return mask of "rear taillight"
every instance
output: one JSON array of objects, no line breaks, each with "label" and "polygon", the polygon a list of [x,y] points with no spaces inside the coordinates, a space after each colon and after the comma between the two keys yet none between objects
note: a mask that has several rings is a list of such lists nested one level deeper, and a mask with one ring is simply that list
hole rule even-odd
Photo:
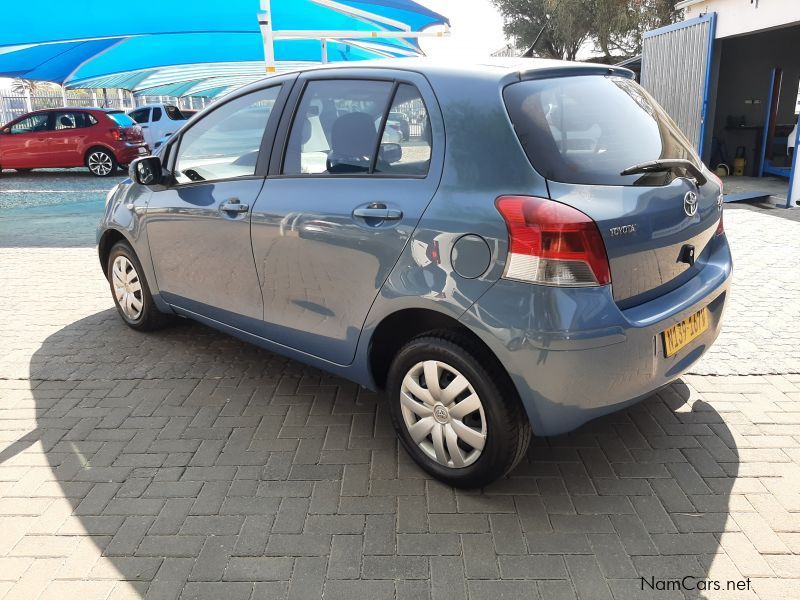
[{"label": "rear taillight", "polygon": [[126,133],[123,128],[114,128],[110,130],[111,138],[116,141],[121,141],[127,139]]},{"label": "rear taillight", "polygon": [[527,196],[501,196],[496,201],[496,206],[506,222],[509,236],[509,252],[504,274],[504,278],[534,283],[558,286],[592,286],[605,285],[611,282],[610,270],[604,243],[596,224],[591,218],[574,208],[551,200]]},{"label": "rear taillight", "polygon": [[709,172],[707,176],[719,186],[718,206],[719,208],[719,220],[715,235],[719,235],[724,233],[723,211],[724,203],[723,182],[715,173]]}]

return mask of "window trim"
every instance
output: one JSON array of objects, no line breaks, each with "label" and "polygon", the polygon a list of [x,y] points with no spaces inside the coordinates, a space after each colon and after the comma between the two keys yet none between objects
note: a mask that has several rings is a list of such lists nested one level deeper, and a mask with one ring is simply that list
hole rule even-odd
[{"label": "window trim", "polygon": [[[312,82],[352,80],[385,82],[393,84],[393,91],[389,97],[389,105],[385,108],[390,109],[394,98],[395,91],[399,85],[406,84],[412,85],[418,92],[430,120],[430,110],[418,83],[410,78],[404,78],[393,71],[384,76],[364,76],[349,72],[339,75],[332,71],[321,70],[308,72],[308,77],[301,74],[299,78],[301,85],[295,85],[283,111],[284,115],[281,120],[277,133],[281,140],[281,146],[276,153],[273,147],[267,178],[272,179],[349,179],[356,180],[371,177],[382,179],[405,179],[424,180],[431,176],[433,163],[434,151],[433,135],[430,142],[431,156],[428,171],[423,175],[383,173],[353,174],[349,173],[335,174],[320,173],[316,174],[286,174],[282,172],[293,124],[308,84]],[[383,128],[378,136],[378,146],[382,138]],[[417,72],[410,71],[414,75],[424,76]]]},{"label": "window trim", "polygon": [[[181,128],[165,145],[164,152],[166,156],[166,170],[173,175],[172,181],[165,189],[180,189],[202,185],[213,184],[251,179],[265,179],[273,150],[274,143],[280,121],[282,117],[287,98],[294,85],[294,79],[282,79],[277,81],[268,80],[269,84],[255,89],[246,89],[220,101],[198,119],[192,121],[191,126],[185,129]],[[242,176],[193,182],[179,183],[174,179],[174,172],[177,159],[185,133],[226,105],[249,95],[265,92],[276,87],[279,88],[274,104],[263,133],[254,174]],[[271,138],[273,143],[267,143]]]}]

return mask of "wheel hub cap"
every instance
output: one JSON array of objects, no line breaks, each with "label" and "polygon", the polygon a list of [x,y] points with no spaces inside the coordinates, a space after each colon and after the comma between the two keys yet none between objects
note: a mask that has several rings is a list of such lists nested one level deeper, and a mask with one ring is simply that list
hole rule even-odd
[{"label": "wheel hub cap", "polygon": [[433,415],[436,421],[441,424],[446,424],[449,420],[449,412],[446,407],[438,403],[433,410]]},{"label": "wheel hub cap", "polygon": [[132,263],[124,256],[118,256],[114,261],[112,265],[112,283],[114,294],[120,309],[127,318],[133,321],[137,320],[141,316],[143,309],[143,299],[141,282],[137,273]]},{"label": "wheel hub cap", "polygon": [[451,468],[462,468],[473,464],[480,456],[485,446],[487,435],[486,419],[480,398],[470,382],[455,368],[441,361],[427,360],[416,364],[408,371],[401,384],[400,399],[403,420],[411,438],[423,453],[441,465]]}]

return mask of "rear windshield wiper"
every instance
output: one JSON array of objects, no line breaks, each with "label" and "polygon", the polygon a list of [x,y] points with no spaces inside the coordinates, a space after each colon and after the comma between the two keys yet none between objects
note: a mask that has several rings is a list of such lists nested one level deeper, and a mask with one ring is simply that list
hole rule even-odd
[{"label": "rear windshield wiper", "polygon": [[631,166],[620,172],[620,175],[624,176],[642,173],[665,171],[675,169],[682,169],[692,174],[698,185],[703,185],[708,181],[701,169],[696,166],[692,161],[685,159],[659,159],[650,161]]}]

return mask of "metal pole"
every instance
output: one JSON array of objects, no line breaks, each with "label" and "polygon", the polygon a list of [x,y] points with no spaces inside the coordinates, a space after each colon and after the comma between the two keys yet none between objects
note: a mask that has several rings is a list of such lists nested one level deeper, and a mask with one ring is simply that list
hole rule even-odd
[{"label": "metal pole", "polygon": [[97,108],[98,104],[96,90],[92,88],[91,92],[92,100],[92,106]]},{"label": "metal pole", "polygon": [[324,63],[328,63],[328,56],[327,39],[323,38],[321,40],[321,61],[324,65]]},{"label": "metal pole", "polygon": [[61,88],[62,102],[62,106],[65,107],[67,106],[67,98],[66,89],[62,84]]},{"label": "metal pole", "polygon": [[795,144],[792,159],[791,169],[789,175],[789,186],[787,192],[787,198],[784,207],[789,208],[797,206],[800,199],[800,162],[798,159],[798,149],[800,149],[800,118],[798,118],[795,135]]},{"label": "metal pole", "polygon": [[263,40],[264,50],[265,67],[267,73],[275,73],[276,69],[274,47],[274,37],[272,28],[271,11],[271,0],[261,0],[261,10],[258,14],[258,20]]},{"label": "metal pole", "polygon": [[26,84],[23,88],[24,92],[24,99],[26,108],[26,112],[30,112],[33,110],[32,107],[31,92],[29,87]]}]

